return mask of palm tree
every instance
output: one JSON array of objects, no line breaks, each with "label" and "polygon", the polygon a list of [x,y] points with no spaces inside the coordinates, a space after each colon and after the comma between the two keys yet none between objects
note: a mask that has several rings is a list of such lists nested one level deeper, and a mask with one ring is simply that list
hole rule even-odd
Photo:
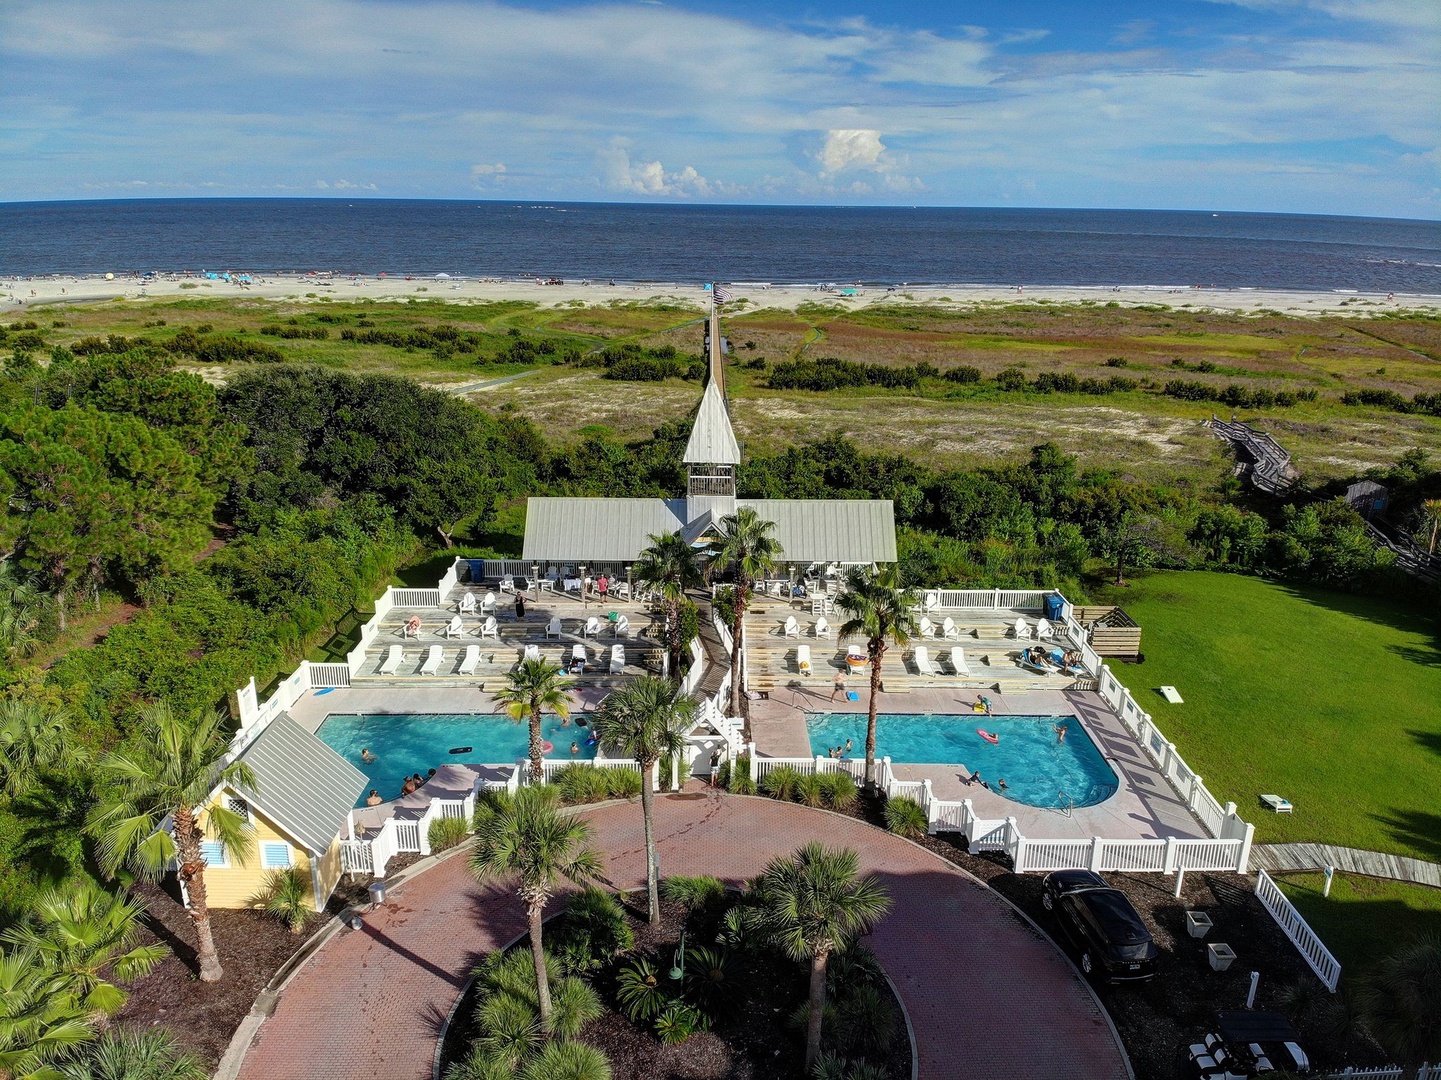
[{"label": "palm tree", "polygon": [[529,754],[532,783],[540,783],[544,780],[543,757],[542,712],[548,709],[566,720],[570,711],[569,693],[575,681],[567,678],[561,668],[539,659],[525,661],[506,675],[506,685],[495,696],[495,700],[503,705],[505,713],[516,723],[529,721]]},{"label": "palm tree", "polygon": [[846,575],[845,586],[836,599],[837,606],[851,616],[841,627],[840,636],[863,635],[866,639],[871,672],[866,743],[864,780],[867,790],[875,791],[876,725],[878,695],[881,685],[881,662],[889,645],[904,647],[918,630],[915,614],[918,598],[913,590],[901,588],[898,568],[893,563],[872,574],[862,567],[853,567]]},{"label": "palm tree", "polygon": [[33,782],[37,769],[62,763],[68,758],[78,758],[81,752],[69,742],[69,716],[61,709],[22,698],[0,698],[0,788],[12,797],[23,793]]},{"label": "palm tree", "polygon": [[856,937],[869,931],[887,912],[891,903],[886,890],[874,876],[859,877],[857,852],[852,849],[829,849],[814,840],[801,848],[791,857],[772,860],[755,884],[754,891],[763,913],[764,924],[784,951],[795,960],[811,962],[805,1074],[809,1076],[819,1052],[826,990],[826,966],[831,953],[845,949]]},{"label": "palm tree", "polygon": [[1421,507],[1423,531],[1429,528],[1428,554],[1434,555],[1437,549],[1438,541],[1441,537],[1441,499],[1430,499],[1422,502]]},{"label": "palm tree", "polygon": [[33,951],[21,949],[0,955],[0,1078],[7,1080],[65,1080],[53,1064],[75,1047],[89,1040],[93,1035],[90,1018],[71,992],[64,979],[48,969]]},{"label": "palm tree", "polygon": [[580,885],[599,877],[602,867],[599,853],[590,844],[590,828],[585,820],[560,814],[557,793],[548,786],[523,787],[513,795],[497,793],[477,807],[475,818],[476,838],[469,869],[479,879],[514,876],[518,879],[518,892],[526,907],[537,985],[541,1028],[549,1035],[551,1028],[551,1003],[542,936],[544,910],[562,877]]},{"label": "palm tree", "polygon": [[6,943],[30,950],[46,968],[66,980],[81,1007],[98,1018],[115,1014],[125,1003],[129,994],[109,981],[112,977],[126,983],[146,974],[170,952],[163,944],[139,945],[144,904],[122,893],[111,894],[89,879],[81,879],[78,883],[43,893],[34,903],[28,918],[0,935]]},{"label": "palm tree", "polygon": [[243,786],[255,791],[257,778],[246,764],[225,761],[228,744],[219,714],[211,710],[189,717],[176,716],[164,701],[142,709],[139,737],[134,744],[144,752],[113,752],[98,761],[103,793],[90,815],[88,828],[97,838],[97,858],[103,871],[112,876],[125,865],[152,879],[162,875],[173,860],[178,864],[177,876],[188,897],[188,911],[197,932],[200,981],[216,982],[223,976],[210,925],[201,842],[206,836],[219,843],[224,855],[243,864],[249,853],[249,827],[244,817],[218,802],[199,813],[210,801],[211,794],[221,786]]},{"label": "palm tree", "polygon": [[783,548],[772,534],[776,523],[761,519],[752,507],[741,507],[736,512],[721,519],[718,526],[718,537],[710,544],[711,572],[730,571],[734,578],[734,617],[731,668],[732,673],[730,715],[741,716],[742,683],[740,667],[742,652],[742,626],[754,581],[767,576],[774,571]]},{"label": "palm tree", "polygon": [[1414,1077],[1422,1063],[1441,1061],[1441,936],[1432,932],[1377,963],[1362,989],[1360,1003],[1367,1027],[1375,1038],[1403,1067],[1405,1077]]},{"label": "palm tree", "polygon": [[592,720],[592,728],[599,743],[615,747],[640,763],[642,776],[641,797],[647,859],[648,919],[653,926],[659,923],[659,860],[654,838],[652,769],[660,758],[682,754],[686,746],[686,736],[694,726],[696,704],[668,680],[647,676],[631,682],[608,696],[600,705]]},{"label": "palm tree", "polygon": [[677,531],[649,535],[650,545],[641,554],[634,568],[634,579],[639,584],[660,593],[664,602],[666,615],[666,634],[670,661],[669,670],[672,678],[679,681],[682,652],[685,643],[681,641],[680,611],[686,590],[701,585],[703,580],[695,550]]},{"label": "palm tree", "polygon": [[139,1031],[126,1028],[117,1028],[107,1033],[89,1046],[74,1060],[61,1067],[64,1080],[207,1080],[209,1072],[197,1057],[182,1050],[172,1035],[162,1027]]}]

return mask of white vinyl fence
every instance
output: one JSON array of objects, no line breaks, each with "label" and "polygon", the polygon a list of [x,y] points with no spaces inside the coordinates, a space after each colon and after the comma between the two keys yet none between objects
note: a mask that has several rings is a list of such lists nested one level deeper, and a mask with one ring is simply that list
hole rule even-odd
[{"label": "white vinyl fence", "polygon": [[1258,873],[1255,894],[1328,990],[1335,991],[1341,972],[1341,966],[1293,905],[1263,868]]}]

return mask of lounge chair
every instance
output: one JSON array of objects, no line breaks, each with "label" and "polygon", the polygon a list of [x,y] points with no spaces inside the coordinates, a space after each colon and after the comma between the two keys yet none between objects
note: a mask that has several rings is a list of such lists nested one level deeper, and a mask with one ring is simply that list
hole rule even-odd
[{"label": "lounge chair", "polygon": [[399,645],[391,645],[385,659],[380,666],[377,673],[381,675],[392,675],[397,672],[403,660],[403,648]]},{"label": "lounge chair", "polygon": [[443,660],[444,650],[440,645],[431,645],[429,649],[426,659],[421,668],[419,674],[433,676],[438,675]]},{"label": "lounge chair", "polygon": [[832,634],[830,625],[826,619],[822,617],[817,619],[813,627],[813,636],[818,639],[823,638],[830,638]]},{"label": "lounge chair", "polygon": [[489,614],[495,611],[497,600],[495,593],[488,591],[483,600],[481,606],[482,613]]},{"label": "lounge chair", "polygon": [[629,638],[629,621],[627,616],[621,614],[613,625],[613,636],[617,638]]},{"label": "lounge chair", "polygon": [[927,647],[918,645],[914,648],[913,657],[918,675],[930,678],[943,674],[930,660]]},{"label": "lounge chair", "polygon": [[584,625],[583,636],[588,637],[595,637],[599,635],[600,631],[600,618],[592,616],[587,618]]},{"label": "lounge chair", "polygon": [[522,662],[541,661],[542,659],[539,646],[535,644],[529,644],[524,647],[522,658]]},{"label": "lounge chair", "polygon": [[1023,617],[1018,617],[1013,626],[1013,636],[1018,640],[1029,640],[1032,636],[1032,632],[1029,625]]},{"label": "lounge chair", "polygon": [[505,575],[501,580],[499,584],[499,591],[502,593],[509,593],[514,594],[516,590],[514,578],[510,575]]},{"label": "lounge chair", "polygon": [[462,615],[471,614],[475,614],[477,602],[475,595],[472,591],[467,591],[463,596],[457,608],[458,613]]},{"label": "lounge chair", "polygon": [[562,636],[563,630],[563,624],[560,616],[555,616],[550,619],[546,629],[546,634],[547,638],[558,638]]},{"label": "lounge chair", "polygon": [[1034,659],[1030,649],[1021,650],[1017,663],[1024,669],[1045,675],[1059,674],[1061,669],[1051,661],[1049,657],[1043,654],[1040,659]]},{"label": "lounge chair", "polygon": [[[572,673],[582,673],[588,661],[588,657],[586,649],[583,644],[577,643],[572,646],[570,658],[570,666]],[[578,664],[580,671],[575,670]]]},{"label": "lounge chair", "polygon": [[956,675],[962,677],[970,677],[971,673],[964,655],[964,648],[956,646],[950,649],[949,657],[950,663]]},{"label": "lounge chair", "polygon": [[943,621],[941,629],[941,636],[946,639],[951,640],[960,638],[960,632],[953,619],[948,616]]},{"label": "lounge chair", "polygon": [[618,644],[612,645],[609,666],[609,674],[616,675],[620,675],[624,673],[626,664],[625,651],[625,646]]},{"label": "lounge chair", "polygon": [[463,676],[474,675],[481,657],[481,652],[478,645],[472,644],[466,646],[462,660],[456,673]]},{"label": "lounge chair", "polygon": [[459,637],[464,635],[464,625],[461,616],[457,614],[450,621],[443,630],[445,638]]},{"label": "lounge chair", "polygon": [[804,676],[810,676],[812,672],[811,652],[809,646],[802,644],[797,647],[796,654],[797,671]]},{"label": "lounge chair", "polygon": [[793,615],[786,618],[783,628],[783,637],[800,637],[800,627],[797,619]]},{"label": "lounge chair", "polygon": [[1036,638],[1039,640],[1051,640],[1054,636],[1054,629],[1051,623],[1047,619],[1043,618],[1037,621],[1036,632]]},{"label": "lounge chair", "polygon": [[489,637],[494,638],[499,641],[498,625],[496,617],[492,615],[487,617],[485,621],[480,628],[479,635],[482,639]]}]

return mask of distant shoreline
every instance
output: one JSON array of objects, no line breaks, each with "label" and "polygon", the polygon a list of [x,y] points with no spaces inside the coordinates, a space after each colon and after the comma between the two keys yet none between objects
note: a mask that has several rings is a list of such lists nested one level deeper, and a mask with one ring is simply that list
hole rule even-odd
[{"label": "distant shoreline", "polygon": [[[198,298],[248,298],[291,303],[321,302],[325,299],[388,301],[432,300],[461,304],[519,300],[547,307],[620,303],[683,303],[704,309],[710,292],[699,284],[562,280],[557,285],[530,278],[495,278],[251,273],[249,282],[192,274],[168,274],[146,279],[140,274],[92,275],[54,275],[0,278],[0,310],[13,313],[31,306],[151,299]],[[848,285],[731,283],[726,311],[731,316],[762,308],[795,309],[806,303],[822,303],[855,310],[877,304],[918,304],[991,305],[1042,302],[1093,307],[1110,303],[1128,307],[1155,305],[1251,314],[1268,311],[1297,316],[1340,314],[1357,316],[1401,310],[1441,314],[1441,295],[1329,290],[1154,286],[1018,286],[967,284],[933,285]]]}]

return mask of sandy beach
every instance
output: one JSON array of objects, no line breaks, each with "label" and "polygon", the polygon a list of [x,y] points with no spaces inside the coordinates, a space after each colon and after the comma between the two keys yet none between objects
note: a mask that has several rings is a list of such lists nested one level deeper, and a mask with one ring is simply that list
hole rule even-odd
[{"label": "sandy beach", "polygon": [[[605,305],[614,302],[676,302],[704,306],[709,293],[700,285],[650,283],[618,284],[572,280],[549,284],[533,279],[367,276],[255,275],[247,282],[200,276],[165,275],[149,278],[118,275],[0,278],[0,303],[10,312],[30,306],[172,297],[239,297],[290,302],[313,302],[324,298],[385,301],[436,300],[459,304],[517,300],[546,306]],[[879,303],[1009,304],[1018,302],[1154,304],[1245,313],[1276,311],[1291,315],[1362,314],[1393,310],[1441,311],[1441,295],[1208,288],[1076,286],[1020,287],[971,285],[870,287],[741,283],[730,285],[729,310],[734,313],[765,307],[791,309],[805,303],[825,302],[856,309]]]}]

